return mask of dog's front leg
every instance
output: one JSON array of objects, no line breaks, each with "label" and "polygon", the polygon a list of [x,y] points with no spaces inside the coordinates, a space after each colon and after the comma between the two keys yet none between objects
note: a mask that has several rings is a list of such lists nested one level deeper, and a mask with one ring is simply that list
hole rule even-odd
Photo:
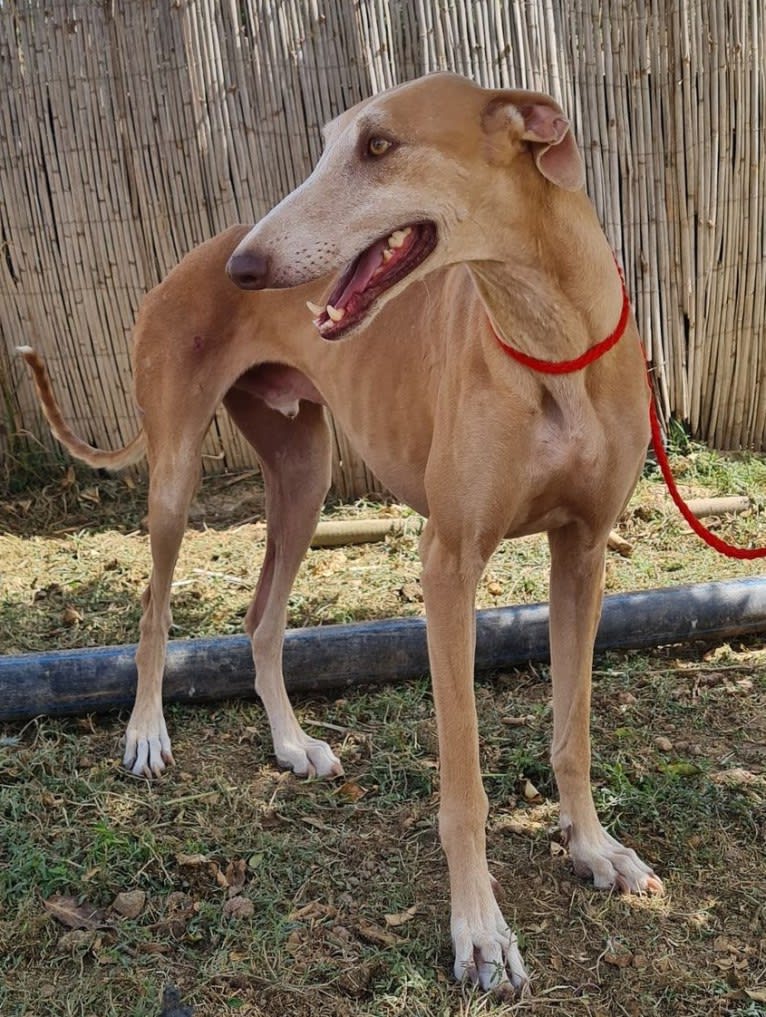
[{"label": "dog's front leg", "polygon": [[148,504],[148,524],[152,557],[151,577],[143,596],[143,612],[140,624],[140,638],[136,654],[137,686],[134,706],[126,729],[124,765],[136,775],[157,778],[173,760],[171,745],[163,713],[162,688],[168,633],[171,622],[170,599],[173,574],[185,528],[189,505],[198,481],[199,447],[194,447],[188,455],[180,456],[172,445],[166,444],[155,461],[151,448],[149,457],[150,485]]},{"label": "dog's front leg", "polygon": [[593,800],[590,779],[590,711],[593,644],[601,610],[606,536],[596,538],[582,526],[574,524],[549,533],[551,556],[550,608],[551,666],[553,690],[553,738],[551,756],[560,796],[560,824],[575,871],[582,876],[592,876],[596,887],[630,892],[662,892],[662,882],[632,849],[626,848],[605,831],[598,818]]},{"label": "dog's front leg", "polygon": [[496,903],[486,857],[485,833],[488,805],[480,774],[478,730],[473,684],[475,645],[475,591],[485,563],[473,547],[466,554],[460,546],[441,540],[432,521],[427,524],[421,541],[422,581],[427,618],[428,645],[438,729],[440,761],[440,793],[439,832],[448,863],[451,894],[451,928],[455,954],[455,976],[507,997],[526,985],[528,978],[514,936]]}]

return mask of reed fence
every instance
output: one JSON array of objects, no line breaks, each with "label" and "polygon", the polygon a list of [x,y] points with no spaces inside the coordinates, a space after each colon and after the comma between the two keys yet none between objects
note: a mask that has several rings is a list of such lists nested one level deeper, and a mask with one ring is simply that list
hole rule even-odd
[{"label": "reed fence", "polygon": [[[692,433],[720,448],[765,448],[764,321],[766,314],[766,169],[764,162],[766,15],[760,0],[339,0],[47,0],[6,0],[0,4],[0,377],[4,406],[0,445],[9,456],[20,433],[49,441],[13,347],[31,341],[47,354],[69,421],[94,444],[109,445],[127,440],[137,427],[129,380],[129,336],[138,301],[191,247],[235,221],[253,222],[307,175],[320,150],[320,125],[368,94],[435,69],[455,69],[488,86],[519,86],[549,91],[569,111],[584,154],[589,192],[625,271],[666,414],[687,422]],[[252,452],[221,412],[205,444],[206,470],[252,466]],[[336,430],[335,490],[348,497],[376,488],[375,480]]]}]

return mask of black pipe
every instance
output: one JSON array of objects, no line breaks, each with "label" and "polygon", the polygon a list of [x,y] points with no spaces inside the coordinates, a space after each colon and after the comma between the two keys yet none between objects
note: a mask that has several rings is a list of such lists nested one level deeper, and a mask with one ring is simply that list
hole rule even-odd
[{"label": "black pipe", "polygon": [[[638,649],[697,640],[724,639],[766,631],[766,579],[750,578],[674,587],[605,597],[595,651]],[[412,618],[287,630],[284,649],[284,671],[289,691],[320,691],[366,683],[386,683],[427,674],[428,666],[424,618]],[[135,687],[134,645],[0,657],[0,720],[16,720],[42,715],[100,712],[132,705]],[[163,689],[165,702],[199,702],[217,699],[253,696],[253,669],[249,640],[244,636],[170,641]],[[548,605],[538,604],[477,611],[477,673],[548,658]]]}]

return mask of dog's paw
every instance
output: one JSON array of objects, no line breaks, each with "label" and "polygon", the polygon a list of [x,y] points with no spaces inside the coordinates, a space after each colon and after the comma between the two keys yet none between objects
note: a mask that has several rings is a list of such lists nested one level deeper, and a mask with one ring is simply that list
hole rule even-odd
[{"label": "dog's paw", "polygon": [[452,935],[455,952],[454,974],[457,980],[468,982],[504,1000],[509,1000],[529,993],[529,979],[518,946],[517,938],[505,921],[494,901],[485,914],[480,914],[471,919],[453,914]]},{"label": "dog's paw", "polygon": [[169,765],[174,763],[170,740],[163,716],[149,724],[135,722],[131,716],[126,732],[123,764],[133,775],[150,778],[159,777]]},{"label": "dog's paw", "polygon": [[285,769],[291,769],[297,776],[327,778],[334,778],[343,775],[343,766],[328,744],[320,740],[309,737],[301,732],[301,736],[283,740],[279,745],[275,745],[275,755],[280,766]]},{"label": "dog's paw", "polygon": [[663,883],[653,870],[631,849],[624,846],[600,827],[590,836],[577,836],[576,830],[571,828],[564,830],[564,839],[576,874],[585,878],[591,877],[597,888],[637,894],[662,894],[664,890]]}]

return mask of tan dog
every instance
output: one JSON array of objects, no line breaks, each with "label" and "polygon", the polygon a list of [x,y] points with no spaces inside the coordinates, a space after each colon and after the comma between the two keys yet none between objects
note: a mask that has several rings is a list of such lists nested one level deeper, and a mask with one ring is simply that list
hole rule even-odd
[{"label": "tan dog", "polygon": [[[428,517],[421,548],[430,658],[439,734],[441,781],[440,834],[449,865],[456,975],[506,995],[528,983],[516,942],[495,901],[485,850],[487,799],[481,781],[473,683],[475,591],[483,569],[502,537],[548,531],[551,554],[550,615],[554,718],[552,760],[561,798],[561,825],[575,869],[601,887],[641,893],[663,889],[651,869],[607,833],[597,818],[590,787],[589,712],[592,646],[600,610],[606,537],[635,485],[648,441],[647,390],[634,320],[617,346],[586,370],[560,377],[537,374],[506,356],[498,339],[540,359],[573,359],[615,329],[624,299],[613,256],[582,188],[582,166],[565,117],[549,96],[484,90],[461,78],[440,73],[362,103],[329,125],[325,153],[312,176],[250,232],[238,226],[194,250],[143,303],[136,328],[133,371],[150,469],[149,524],[154,565],[141,623],[136,701],[128,726],[125,761],[136,773],[159,774],[172,757],[160,701],[171,579],[198,473],[202,438],[221,398],[263,463],[269,533],[263,569],[245,624],[252,637],[257,689],[268,713],[277,760],[302,774],[335,775],[341,766],[328,746],[302,733],[284,693],[281,657],[287,598],[329,484],[330,448],[321,402],[327,404],[377,476],[397,497]],[[123,450],[108,454],[83,445],[61,420],[40,362],[27,350],[53,430],[74,454],[95,466],[121,467],[142,452],[141,436]],[[316,300],[322,276],[347,266],[328,299],[306,311],[306,298]],[[246,288],[297,287],[286,291],[247,293]]]}]

